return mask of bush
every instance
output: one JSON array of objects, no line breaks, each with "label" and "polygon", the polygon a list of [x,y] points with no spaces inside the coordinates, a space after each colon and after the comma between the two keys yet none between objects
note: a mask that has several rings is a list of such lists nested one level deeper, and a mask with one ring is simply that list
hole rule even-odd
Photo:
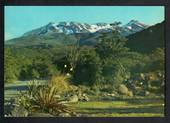
[{"label": "bush", "polygon": [[100,87],[99,87],[95,85],[91,88],[91,94],[96,95],[98,96],[100,93]]},{"label": "bush", "polygon": [[60,101],[55,98],[56,92],[56,88],[55,86],[43,85],[38,84],[34,82],[33,82],[28,86],[29,90],[25,92],[21,92],[20,96],[16,101],[18,106],[23,108],[27,110],[30,114],[34,112],[38,112],[49,113],[53,115],[57,116],[61,113],[72,113],[72,111],[67,105],[60,103]]},{"label": "bush", "polygon": [[49,81],[49,86],[54,87],[56,91],[56,93],[61,93],[69,91],[71,88],[71,87],[68,80],[70,79],[66,76],[62,75],[54,75],[54,77],[53,75]]},{"label": "bush", "polygon": [[18,64],[16,60],[16,58],[13,54],[12,50],[8,48],[6,48],[4,52],[5,53],[4,56],[4,82],[7,83],[11,83],[17,80],[18,78],[19,72],[18,68]]},{"label": "bush", "polygon": [[112,93],[114,90],[114,86],[111,84],[101,84],[94,86],[94,87],[98,89],[102,92]]}]

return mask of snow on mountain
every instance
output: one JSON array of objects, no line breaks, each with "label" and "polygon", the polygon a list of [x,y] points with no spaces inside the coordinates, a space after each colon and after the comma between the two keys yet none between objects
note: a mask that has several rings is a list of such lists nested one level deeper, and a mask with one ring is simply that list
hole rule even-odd
[{"label": "snow on mountain", "polygon": [[135,20],[131,20],[130,22],[125,25],[122,26],[121,31],[122,35],[127,36],[135,33],[143,30],[149,27],[149,26],[139,22],[140,21]]},{"label": "snow on mountain", "polygon": [[[107,23],[103,23],[89,24],[85,23],[71,22],[57,22],[59,23],[50,22],[50,23],[44,26],[34,30],[28,32],[23,35],[23,36],[34,35],[43,35],[51,33],[63,33],[67,34],[84,33],[89,33],[102,32],[106,32],[113,31],[115,29],[114,25]],[[119,31],[122,35],[126,36],[132,34],[136,32],[142,31],[142,30],[147,28],[148,26],[139,22],[135,20],[131,20],[129,23],[119,28],[121,29]]]}]

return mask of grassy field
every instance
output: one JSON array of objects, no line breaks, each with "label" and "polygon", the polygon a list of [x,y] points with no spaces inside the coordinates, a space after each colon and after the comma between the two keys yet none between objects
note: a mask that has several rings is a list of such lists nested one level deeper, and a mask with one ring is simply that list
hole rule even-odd
[{"label": "grassy field", "polygon": [[75,108],[76,112],[87,114],[95,117],[133,117],[163,117],[164,115],[164,108],[163,103],[165,102],[161,99],[157,98],[158,99],[128,99],[130,100],[124,99],[116,101],[102,101],[82,102],[78,102],[78,104],[73,104]]},{"label": "grassy field", "polygon": [[[98,97],[98,100],[95,100],[95,97],[90,97],[94,99],[88,102],[80,102],[72,104],[71,104],[75,111],[76,112],[82,114],[84,114],[84,116],[99,117],[163,117],[164,115],[164,99],[160,97],[141,97],[129,98],[125,98],[113,99],[103,100]],[[26,84],[27,86],[27,82],[15,82],[17,83],[10,84],[6,84],[5,87],[5,105],[12,97],[13,99],[18,95],[19,91],[23,91],[27,89]]]}]

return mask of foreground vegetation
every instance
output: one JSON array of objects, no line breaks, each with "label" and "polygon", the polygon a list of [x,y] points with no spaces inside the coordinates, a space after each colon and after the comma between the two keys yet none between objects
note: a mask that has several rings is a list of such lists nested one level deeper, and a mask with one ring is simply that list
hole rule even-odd
[{"label": "foreground vegetation", "polygon": [[[81,100],[74,102],[67,103],[67,108],[66,112],[62,111],[62,115],[57,115],[59,116],[68,117],[72,116],[85,117],[163,117],[164,115],[164,97],[163,95],[157,96],[154,94],[146,96],[135,96],[131,97],[129,96],[116,94],[116,92],[115,91],[112,95],[106,92],[98,92],[98,95],[95,90],[89,90],[89,88],[83,87],[79,87],[76,89],[80,89],[78,93],[85,93],[85,91],[87,95],[90,100],[86,101]],[[41,117],[50,117],[54,115],[55,116],[56,114],[49,111],[51,110],[43,110],[43,111],[36,108],[36,110],[30,109],[36,106],[37,104],[31,103],[30,104],[30,99],[28,99],[31,97],[30,93],[35,93],[36,92],[37,94],[37,90],[33,92],[33,90],[29,93],[25,93],[26,95],[24,97],[23,93],[28,91],[28,90],[30,86],[28,82],[26,82],[21,81],[13,84],[6,84],[5,89],[5,115],[8,116],[15,116],[24,117],[29,115],[30,116],[34,116],[36,113],[36,116]],[[68,98],[69,97],[63,98],[64,96],[61,97],[56,99],[59,101],[67,100]],[[39,105],[43,105],[43,100],[46,101],[50,100],[43,97],[41,101],[38,104]],[[13,105],[17,103],[19,106],[20,110],[16,109]],[[19,103],[14,101],[18,96],[19,98],[17,99],[23,100]],[[41,85],[46,85],[46,81],[40,81]],[[51,93],[46,91],[42,93],[45,94],[49,95]],[[46,105],[52,104],[52,100],[49,101],[51,102],[46,102]],[[52,105],[52,108],[56,108],[56,105]],[[53,98],[55,97],[54,93],[53,95],[52,93]],[[28,110],[25,110],[21,107],[23,107]],[[43,112],[46,114],[41,114],[41,112]],[[44,104],[43,107],[46,107]],[[27,98],[28,94],[29,98]],[[65,108],[61,106],[63,109]],[[22,91],[22,93],[19,92]],[[34,86],[36,85],[35,83]],[[70,113],[65,113],[68,112]],[[46,115],[49,114],[51,115]]]}]

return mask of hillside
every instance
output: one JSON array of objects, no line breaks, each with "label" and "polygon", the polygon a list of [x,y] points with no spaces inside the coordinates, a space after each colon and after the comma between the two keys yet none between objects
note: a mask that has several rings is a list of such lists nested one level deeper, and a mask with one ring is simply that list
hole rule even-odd
[{"label": "hillside", "polygon": [[165,40],[164,37],[164,23],[166,22],[161,22],[163,23],[159,23],[144,30],[128,36],[127,38],[128,38],[127,46],[132,50],[144,53],[152,52],[151,51],[158,47],[164,47]]}]

